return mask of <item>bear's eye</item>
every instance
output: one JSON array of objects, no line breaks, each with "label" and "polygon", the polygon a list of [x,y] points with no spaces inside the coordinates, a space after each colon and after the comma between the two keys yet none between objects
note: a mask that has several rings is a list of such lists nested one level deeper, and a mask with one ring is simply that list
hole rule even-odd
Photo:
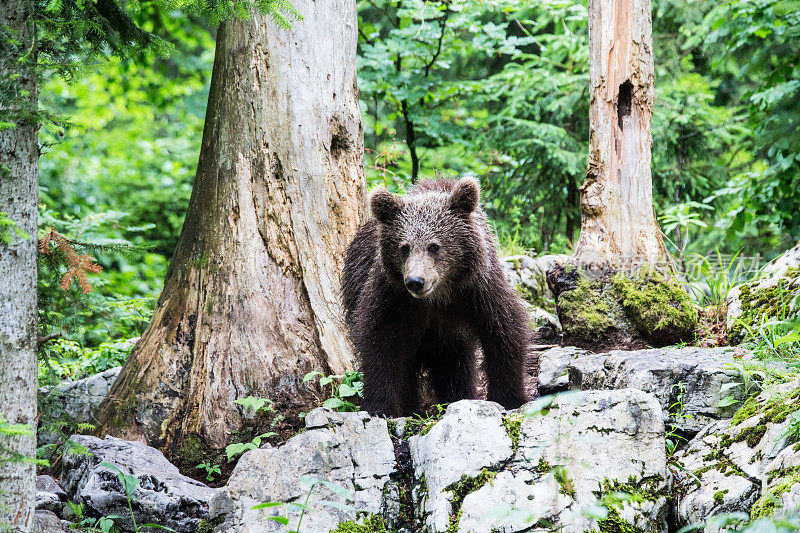
[{"label": "bear's eye", "polygon": [[407,256],[410,252],[410,245],[408,244],[404,244],[400,246],[400,251],[402,256]]},{"label": "bear's eye", "polygon": [[428,252],[432,254],[436,254],[438,253],[440,249],[439,245],[435,243],[430,243],[427,248]]}]

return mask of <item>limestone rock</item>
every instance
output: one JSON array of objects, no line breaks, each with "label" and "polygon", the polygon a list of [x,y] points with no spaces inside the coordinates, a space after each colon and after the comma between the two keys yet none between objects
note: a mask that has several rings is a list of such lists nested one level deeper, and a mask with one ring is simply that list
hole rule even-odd
[{"label": "limestone rock", "polygon": [[[76,435],[70,438],[72,451],[64,455],[62,471],[62,484],[70,499],[83,504],[90,516],[119,515],[118,523],[127,531],[131,530],[132,523],[125,490],[116,470],[102,464],[111,464],[125,474],[136,476],[139,480],[133,493],[135,518],[138,524],[152,523],[171,528],[181,533],[196,531],[200,520],[208,517],[209,504],[216,490],[180,474],[177,468],[168,462],[161,452],[138,442],[132,442],[108,436],[104,439],[91,436]],[[81,446],[86,452],[78,450]]]},{"label": "limestone rock", "polygon": [[[752,509],[752,515],[757,516],[771,516],[777,518],[797,517],[800,513],[800,442],[784,448],[764,469],[764,473],[761,477],[762,485],[762,496]],[[796,412],[794,421],[800,420],[800,412]]]},{"label": "limestone rock", "polygon": [[[629,351],[615,351],[599,354],[580,352],[569,354],[558,352],[551,358],[557,360],[559,364],[548,364],[548,368],[558,367],[566,362],[570,387],[581,390],[634,388],[653,394],[661,404],[665,419],[689,431],[698,431],[716,420],[730,418],[736,410],[735,405],[720,407],[720,401],[731,395],[740,400],[744,397],[744,380],[735,366],[752,359],[752,355],[740,349],[728,348],[668,347],[664,348]],[[682,396],[683,416],[677,415],[678,405]],[[552,381],[551,376],[539,376]]]},{"label": "limestone rock", "polygon": [[[267,517],[278,515],[289,518],[289,526],[293,529],[297,527],[299,511],[284,505],[254,510],[253,506],[266,502],[303,502],[309,490],[308,476],[339,486],[333,490],[324,484],[315,486],[310,499],[319,502],[333,502],[334,507],[324,503],[314,505],[316,512],[305,514],[301,530],[327,532],[342,521],[356,519],[356,512],[380,513],[383,499],[383,490],[394,470],[395,456],[386,421],[381,418],[372,418],[366,413],[336,413],[318,409],[307,415],[306,422],[309,429],[295,436],[282,445],[274,448],[251,450],[240,458],[227,484],[213,500],[211,513],[216,532],[258,533],[281,530],[283,526]],[[352,502],[336,492],[346,491],[352,495]]]},{"label": "limestone rock", "polygon": [[578,358],[590,353],[587,351],[576,347],[566,346],[551,348],[544,351],[539,354],[539,365],[538,384],[540,394],[544,395],[563,391],[569,389],[569,367],[570,363]]},{"label": "limestone rock", "polygon": [[546,255],[535,258],[525,255],[509,256],[501,259],[501,264],[507,279],[525,301],[529,316],[531,327],[540,340],[556,340],[562,331],[561,323],[552,305],[553,295],[547,283],[546,276],[547,271],[569,260],[569,255],[560,255]]},{"label": "limestone rock", "polygon": [[64,507],[64,503],[67,499],[67,495],[54,478],[48,475],[38,475],[36,479],[36,509],[50,511],[60,516]]},{"label": "limestone rock", "polygon": [[[795,458],[791,434],[786,430],[798,415],[797,405],[800,400],[800,379],[765,391],[742,406],[732,421],[719,421],[702,430],[675,458],[684,467],[678,471],[677,481],[683,488],[677,509],[679,525],[695,524],[722,513],[752,511],[756,516],[771,516],[776,507],[793,505],[800,474],[795,478],[791,466],[796,459],[800,463],[800,453]],[[780,498],[786,495],[786,500],[765,505],[765,495],[773,488],[788,482],[788,491],[775,495]]]},{"label": "limestone rock", "polygon": [[536,258],[526,255],[507,256],[501,259],[501,265],[508,280],[530,303],[536,304],[543,299],[552,299],[553,295],[549,289],[546,277],[547,272],[557,266],[570,261],[570,256],[563,254],[542,255]]},{"label": "limestone rock", "polygon": [[445,416],[425,435],[412,437],[409,442],[416,478],[427,487],[427,497],[423,503],[424,524],[431,531],[446,531],[449,522],[451,511],[450,499],[451,493],[446,491],[447,487],[459,481],[463,476],[476,477],[484,468],[497,469],[513,456],[512,442],[503,425],[502,407],[492,402],[476,401],[459,401],[448,406]]},{"label": "limestone rock", "polygon": [[[790,310],[800,311],[800,274],[797,270],[800,266],[800,242],[764,267],[758,280],[733,287],[726,298],[727,310],[726,326],[732,338],[741,337],[742,324],[736,323],[741,319],[750,325],[754,320],[760,321],[760,316],[765,310],[769,318],[778,319],[774,310],[769,308],[774,304],[775,297],[769,295],[769,291],[776,288],[781,281],[785,292],[780,295],[780,300],[787,302]],[[749,300],[758,295],[762,296],[761,303],[757,303],[759,309],[752,309],[753,303]]]},{"label": "limestone rock", "polygon": [[[102,372],[79,380],[61,383],[53,387],[41,387],[38,392],[38,398],[40,417],[44,422],[53,421],[65,427],[67,431],[76,429],[78,424],[93,424],[95,420],[94,415],[96,410],[107,394],[120,372],[122,367],[115,367]],[[55,443],[58,439],[58,434],[48,430],[45,423],[39,430],[37,435],[38,445]]]},{"label": "limestone rock", "polygon": [[[647,532],[666,531],[666,460],[663,441],[664,429],[660,405],[651,395],[635,390],[569,392],[541,399],[504,415],[495,404],[477,401],[462,401],[451,405],[443,418],[425,435],[411,440],[415,479],[422,490],[417,503],[424,531],[441,533],[454,524],[461,531],[487,531],[514,532],[535,530],[548,524],[566,531],[587,531],[603,526],[593,517],[604,504],[608,519],[621,521]],[[636,492],[629,503],[615,498],[616,492]],[[505,438],[498,432],[502,429],[508,434]],[[462,439],[471,444],[460,446]]]}]

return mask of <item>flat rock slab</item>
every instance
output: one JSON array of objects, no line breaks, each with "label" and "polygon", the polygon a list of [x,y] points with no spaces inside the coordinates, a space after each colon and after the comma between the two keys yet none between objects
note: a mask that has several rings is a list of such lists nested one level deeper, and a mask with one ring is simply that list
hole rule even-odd
[{"label": "flat rock slab", "polygon": [[679,525],[683,526],[702,522],[715,515],[733,512],[750,512],[755,516],[780,516],[785,512],[793,512],[800,503],[800,448],[796,445],[789,425],[800,424],[800,380],[771,388],[746,404],[732,421],[719,421],[702,430],[675,458],[682,467],[677,472],[677,481],[681,487],[677,510]]},{"label": "flat rock slab", "polygon": [[[66,447],[70,451],[64,455],[62,471],[62,486],[71,500],[84,504],[89,516],[101,516],[116,515],[120,517],[116,522],[127,531],[132,531],[132,522],[125,490],[117,469],[125,474],[135,476],[138,480],[134,493],[133,511],[138,524],[152,523],[168,527],[182,533],[196,532],[201,519],[207,518],[210,502],[217,490],[183,475],[157,450],[141,443],[128,441],[108,436],[104,440],[92,436],[74,435]],[[110,468],[102,463],[112,464],[115,468]]]},{"label": "flat rock slab", "polygon": [[614,351],[596,354],[574,348],[555,348],[541,353],[539,358],[540,370],[540,390],[556,390],[566,388],[585,390],[601,390],[633,388],[653,394],[662,406],[664,419],[688,431],[698,431],[717,420],[731,418],[736,410],[736,405],[720,406],[721,401],[731,395],[739,401],[744,397],[744,380],[739,370],[744,362],[752,360],[752,354],[740,348],[667,347],[663,348],[628,351]]},{"label": "flat rock slab", "polygon": [[380,513],[383,502],[383,490],[395,468],[395,455],[386,420],[381,418],[372,418],[366,413],[334,413],[318,408],[306,416],[307,430],[290,439],[279,447],[253,450],[245,453],[238,462],[226,486],[222,488],[212,504],[212,517],[216,532],[256,533],[286,530],[284,526],[268,517],[279,516],[289,519],[289,529],[297,529],[300,513],[297,508],[283,505],[261,509],[252,508],[264,502],[304,502],[310,489],[309,478],[323,480],[336,486],[332,488],[323,484],[314,487],[310,498],[314,512],[304,514],[301,531],[326,532],[336,528],[339,522],[357,519],[357,513]]},{"label": "flat rock slab", "polygon": [[[653,396],[641,391],[628,390],[572,392],[545,398],[505,414],[496,404],[472,400],[452,403],[443,417],[427,434],[410,438],[416,487],[414,491],[420,531],[440,533],[456,527],[460,531],[496,531],[506,533],[537,530],[590,531],[611,525],[593,518],[604,512],[609,519],[623,522],[642,532],[666,532],[667,499],[663,420],[660,405]],[[617,492],[633,493],[629,503],[613,496]]]}]

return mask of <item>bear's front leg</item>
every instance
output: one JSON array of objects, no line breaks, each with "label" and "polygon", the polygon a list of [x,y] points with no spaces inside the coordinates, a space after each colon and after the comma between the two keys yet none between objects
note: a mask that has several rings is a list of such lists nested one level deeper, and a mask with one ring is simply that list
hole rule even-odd
[{"label": "bear's front leg", "polygon": [[357,347],[360,357],[364,383],[364,399],[362,408],[373,415],[392,416],[410,415],[418,409],[420,403],[419,384],[419,365],[415,357],[419,346],[419,334],[405,327],[401,322],[374,329]]},{"label": "bear's front leg", "polygon": [[475,326],[483,351],[487,382],[487,400],[494,401],[509,409],[517,408],[528,401],[525,391],[525,361],[531,338],[527,313],[515,292],[510,287],[498,269],[498,277],[485,285],[486,289],[479,294],[474,308],[476,315]]}]

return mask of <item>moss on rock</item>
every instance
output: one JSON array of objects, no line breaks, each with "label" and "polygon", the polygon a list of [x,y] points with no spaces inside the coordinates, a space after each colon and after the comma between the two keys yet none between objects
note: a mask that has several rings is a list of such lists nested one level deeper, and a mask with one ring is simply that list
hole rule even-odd
[{"label": "moss on rock", "polygon": [[524,415],[520,414],[515,414],[513,415],[509,415],[504,417],[502,422],[512,442],[512,448],[515,453],[518,448],[521,427]]},{"label": "moss on rock", "polygon": [[608,512],[607,517],[598,521],[598,528],[601,533],[643,533],[645,529],[630,523],[622,517],[621,512],[625,504],[639,504],[647,502],[657,502],[660,498],[667,498],[667,490],[663,485],[663,478],[658,476],[637,480],[632,478],[625,482],[606,479],[601,483],[600,490],[595,492],[595,495]]},{"label": "moss on rock", "polygon": [[642,268],[633,274],[616,273],[612,279],[612,284],[627,315],[641,335],[655,346],[664,346],[692,339],[698,323],[698,312],[687,293],[677,281],[650,268]]},{"label": "moss on rock", "polygon": [[336,528],[330,531],[330,533],[386,533],[387,529],[383,518],[379,515],[371,515],[364,518],[361,524],[354,521],[348,521],[340,523]]},{"label": "moss on rock", "polygon": [[451,511],[450,522],[448,526],[447,533],[454,533],[458,532],[458,527],[461,517],[463,501],[470,494],[478,490],[493,479],[496,475],[496,473],[485,468],[476,476],[471,477],[463,474],[460,480],[447,486],[444,490],[454,493],[451,502]]},{"label": "moss on rock", "polygon": [[783,276],[772,285],[765,287],[759,287],[759,281],[744,284],[739,287],[739,298],[741,313],[730,328],[731,337],[740,338],[748,329],[757,329],[763,320],[785,318],[798,313],[800,309],[800,287],[797,283],[800,278],[800,268],[791,268],[786,271]]},{"label": "moss on rock", "polygon": [[614,321],[610,318],[611,310],[608,304],[601,296],[602,286],[600,282],[592,282],[583,278],[579,278],[574,289],[560,293],[558,300],[558,310],[562,325],[565,334],[586,341],[591,342],[600,340],[604,334],[614,327]]}]

